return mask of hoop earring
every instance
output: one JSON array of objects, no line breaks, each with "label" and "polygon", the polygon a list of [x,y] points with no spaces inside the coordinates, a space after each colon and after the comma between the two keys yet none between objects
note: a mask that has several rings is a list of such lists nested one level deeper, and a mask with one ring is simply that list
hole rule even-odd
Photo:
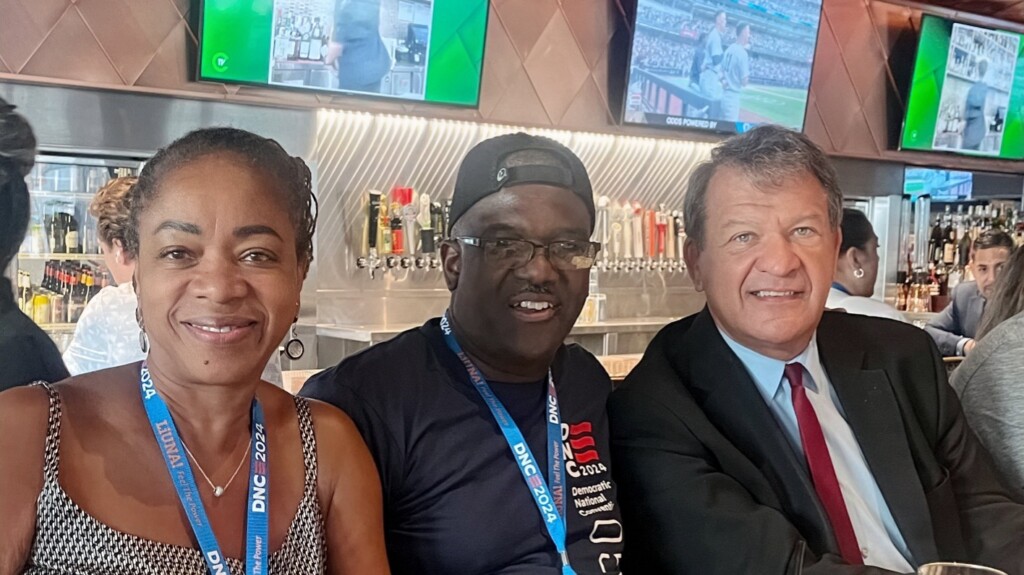
[{"label": "hoop earring", "polygon": [[854,270],[853,274],[855,278],[860,279],[864,277],[865,273],[863,269],[864,268],[858,268]]},{"label": "hoop earring", "polygon": [[136,319],[140,329],[139,338],[139,345],[142,353],[148,354],[149,346],[149,340],[145,330],[144,323],[138,306],[136,309]]}]

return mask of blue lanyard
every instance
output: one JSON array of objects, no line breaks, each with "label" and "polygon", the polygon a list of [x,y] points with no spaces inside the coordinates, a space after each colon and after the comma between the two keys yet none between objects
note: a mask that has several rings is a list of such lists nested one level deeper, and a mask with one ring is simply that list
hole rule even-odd
[{"label": "blue lanyard", "polygon": [[837,282],[832,282],[832,283],[831,287],[847,295],[851,295],[849,291],[842,285]]},{"label": "blue lanyard", "polygon": [[[140,375],[140,386],[144,406],[156,439],[181,503],[198,541],[210,575],[229,575],[227,559],[222,552],[210,525],[190,466],[187,460],[182,442],[166,403],[158,394],[153,384],[147,365],[143,362]],[[247,509],[246,538],[246,575],[265,575],[268,570],[268,520],[269,470],[267,458],[267,443],[262,406],[255,397],[252,406],[252,436],[249,493]]]},{"label": "blue lanyard", "polygon": [[534,456],[520,430],[486,380],[462,349],[451,330],[447,312],[441,319],[440,326],[448,347],[462,362],[475,388],[487,405],[500,428],[534,500],[562,562],[562,575],[576,575],[570,564],[566,546],[565,501],[565,485],[560,412],[553,377],[549,368],[546,408],[549,484],[539,472]]}]

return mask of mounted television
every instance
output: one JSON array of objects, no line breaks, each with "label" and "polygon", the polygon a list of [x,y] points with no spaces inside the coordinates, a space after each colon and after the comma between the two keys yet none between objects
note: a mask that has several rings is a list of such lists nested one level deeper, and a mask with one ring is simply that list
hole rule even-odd
[{"label": "mounted television", "polygon": [[488,0],[256,0],[248,3],[235,0],[204,0],[201,6],[200,43],[198,73],[201,80],[273,86],[469,106],[478,105],[488,9]]},{"label": "mounted television", "polygon": [[623,116],[624,123],[691,128],[728,133],[744,132],[759,124],[773,123],[802,131],[821,12],[822,0],[638,0]]},{"label": "mounted television", "polygon": [[955,171],[940,169],[913,167],[906,167],[904,177],[904,194],[908,194],[914,198],[927,194],[931,196],[932,201],[939,202],[953,202],[970,200],[972,196],[973,182],[973,172]]},{"label": "mounted television", "polygon": [[901,140],[901,149],[935,151],[1011,159],[1024,159],[1024,35],[955,22],[926,14],[922,20],[921,33]]}]

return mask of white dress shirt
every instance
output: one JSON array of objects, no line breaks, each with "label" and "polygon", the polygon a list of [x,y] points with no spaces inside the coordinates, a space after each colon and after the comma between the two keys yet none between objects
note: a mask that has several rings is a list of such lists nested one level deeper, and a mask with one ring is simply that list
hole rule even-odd
[{"label": "white dress shirt", "polygon": [[832,287],[829,292],[825,307],[829,309],[844,309],[847,313],[886,318],[907,322],[905,316],[895,308],[883,302],[868,297],[854,296]]},{"label": "white dress shirt", "polygon": [[775,418],[783,429],[790,444],[800,459],[804,457],[798,422],[792,402],[791,390],[788,379],[783,377],[786,363],[798,362],[805,367],[803,383],[808,398],[819,420],[846,505],[864,560],[864,564],[903,573],[914,572],[909,560],[911,556],[904,539],[865,459],[858,442],[845,418],[840,402],[820,360],[815,336],[803,352],[788,362],[772,359],[744,347],[719,330],[727,344],[743,363]]}]

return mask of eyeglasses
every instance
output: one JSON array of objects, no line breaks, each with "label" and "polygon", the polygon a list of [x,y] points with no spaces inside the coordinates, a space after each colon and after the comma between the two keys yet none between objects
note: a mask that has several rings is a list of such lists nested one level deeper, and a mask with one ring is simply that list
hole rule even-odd
[{"label": "eyeglasses", "polygon": [[453,238],[462,243],[483,249],[485,260],[491,263],[514,269],[527,265],[534,258],[538,250],[542,250],[551,264],[560,270],[576,270],[589,269],[594,263],[601,246],[598,242],[563,240],[552,242],[546,245],[519,239],[490,239],[463,236]]}]

